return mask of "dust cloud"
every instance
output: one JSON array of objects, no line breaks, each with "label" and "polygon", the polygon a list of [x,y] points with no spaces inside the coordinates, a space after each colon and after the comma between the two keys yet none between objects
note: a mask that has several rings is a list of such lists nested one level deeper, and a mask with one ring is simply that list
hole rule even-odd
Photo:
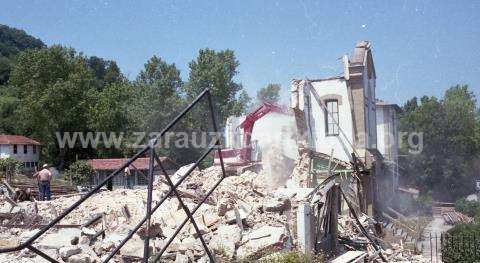
[{"label": "dust cloud", "polygon": [[262,156],[263,171],[267,176],[267,183],[272,189],[284,186],[287,181],[290,177],[293,170],[295,161],[299,157],[296,139],[296,129],[295,120],[292,115],[286,115],[275,113],[271,113],[256,122],[252,134],[252,141],[256,140]]}]

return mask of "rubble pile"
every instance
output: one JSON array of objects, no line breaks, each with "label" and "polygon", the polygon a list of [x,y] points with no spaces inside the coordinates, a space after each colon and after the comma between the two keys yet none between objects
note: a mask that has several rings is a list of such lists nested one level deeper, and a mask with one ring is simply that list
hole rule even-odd
[{"label": "rubble pile", "polygon": [[[192,211],[205,199],[193,216],[204,240],[217,259],[229,262],[235,260],[256,260],[270,253],[287,251],[298,248],[297,231],[297,208],[300,201],[304,202],[314,194],[319,198],[311,198],[325,203],[326,189],[301,188],[292,186],[273,189],[267,173],[263,171],[259,173],[247,171],[240,175],[226,177],[206,200],[206,195],[222,176],[221,168],[213,166],[203,170],[196,169],[181,183],[177,190],[184,204]],[[92,196],[36,241],[33,245],[57,260],[67,262],[100,262],[105,260],[139,222],[146,216],[147,190],[118,189],[113,191],[101,191]],[[173,239],[161,257],[163,262],[209,262],[200,239],[192,224],[188,222],[177,235],[173,238],[175,232],[187,218],[186,214],[176,196],[171,194],[151,217],[151,228],[141,227],[113,258],[114,262],[137,262],[143,257],[145,237],[150,237],[150,249],[153,254],[159,253],[171,238]],[[339,252],[356,251],[365,251],[372,262],[382,262],[382,257],[390,262],[423,262],[421,256],[416,256],[401,244],[388,244],[382,241],[383,234],[380,224],[366,215],[359,213],[358,219],[363,229],[362,230],[350,212],[339,216],[338,225]],[[0,215],[10,215],[2,219],[0,229],[0,247],[11,247],[24,242],[80,198],[79,194],[71,197],[60,197],[51,201],[37,202],[19,202],[17,206],[13,206],[8,202],[0,201]],[[14,253],[0,254],[0,262],[38,262],[41,257],[27,250]],[[153,195],[153,206],[170,193],[170,189],[163,176],[155,176]],[[174,184],[178,183],[192,166],[187,164],[170,177]],[[294,174],[303,174],[307,161],[298,161]],[[372,244],[372,239],[379,244],[379,248]],[[14,221],[11,215],[16,216]]]},{"label": "rubble pile", "polygon": [[372,245],[368,238],[362,234],[354,219],[346,215],[339,217],[339,242],[343,245],[346,250],[353,251],[366,251],[370,262],[383,262],[380,256],[380,254],[389,262],[429,262],[421,255],[417,255],[412,250],[405,248],[402,242],[389,244],[382,240],[385,234],[377,221],[363,214],[359,216],[360,223],[370,236],[374,238],[380,245],[380,251],[377,251]]},{"label": "rubble pile", "polygon": [[[194,215],[195,220],[209,247],[219,257],[229,260],[260,256],[264,250],[277,251],[291,248],[294,217],[292,215],[292,200],[282,194],[267,190],[264,175],[248,171],[240,176],[227,177],[197,211]],[[140,190],[119,189],[112,191],[103,191],[94,195],[58,223],[60,227],[50,230],[37,240],[34,245],[56,259],[71,262],[100,262],[126,237],[131,229],[145,216],[147,193],[146,189]],[[151,236],[150,246],[153,253],[159,252],[187,216],[176,197],[172,195],[164,202],[152,216],[150,232],[142,227],[124,246],[114,258],[133,261],[141,259],[143,255],[144,237]],[[51,201],[37,202],[24,202],[18,203],[37,215],[38,221],[30,226],[34,229],[11,227],[1,227],[0,240],[8,240],[7,244],[1,243],[1,247],[9,247],[19,244],[35,234],[41,226],[48,223],[81,197],[80,196],[62,197]],[[163,261],[182,262],[209,260],[192,225],[187,223],[173,241],[163,255]],[[222,171],[215,167],[211,167],[202,171],[196,170],[177,188],[185,204],[191,211],[220,178]],[[0,262],[32,262],[40,258],[34,253],[25,250],[18,253],[0,254]],[[169,192],[169,187],[161,180],[162,176],[158,176],[153,193],[154,204]],[[184,167],[171,177],[175,184],[189,167]],[[10,213],[10,203],[2,202],[0,212]],[[1,226],[9,226],[9,220],[5,219]],[[93,221],[90,225],[84,226],[88,221]],[[14,210],[22,209],[15,206]]]}]

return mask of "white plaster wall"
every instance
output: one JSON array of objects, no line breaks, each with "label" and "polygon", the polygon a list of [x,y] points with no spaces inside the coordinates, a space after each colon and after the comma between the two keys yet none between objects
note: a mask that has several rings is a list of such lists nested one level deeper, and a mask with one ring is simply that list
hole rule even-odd
[{"label": "white plaster wall", "polygon": [[386,146],[384,142],[385,138],[385,131],[386,127],[384,111],[382,107],[377,107],[376,115],[377,127],[377,148],[381,154],[385,157],[387,151]]},{"label": "white plaster wall", "polygon": [[312,85],[320,97],[331,94],[339,95],[341,98],[341,104],[339,103],[339,127],[345,133],[345,137],[342,132],[337,136],[326,136],[325,117],[326,117],[324,111],[311,94],[309,94],[311,103],[310,122],[313,135],[312,140],[312,144],[315,151],[330,155],[332,148],[334,157],[347,162],[349,161],[353,150],[349,143],[346,141],[353,142],[353,132],[351,110],[351,106],[348,97],[348,90],[344,79],[333,79],[319,82],[312,82]]},{"label": "white plaster wall", "polygon": [[7,145],[0,145],[0,158],[6,158],[10,156],[12,152],[11,153],[12,147],[13,146]]},{"label": "white plaster wall", "polygon": [[238,125],[245,120],[245,116],[237,117],[232,116],[227,119],[226,123],[225,132],[225,147],[228,148],[233,148],[237,149],[243,147],[242,143],[243,131],[242,129],[238,128]]},{"label": "white plaster wall", "polygon": [[9,156],[23,162],[38,162],[39,158],[39,156],[40,146],[37,146],[37,150],[35,154],[33,152],[33,145],[27,145],[27,154],[24,154],[24,145],[20,144],[17,144],[17,154],[13,154],[13,145],[1,145],[0,148],[0,155],[7,157]]}]

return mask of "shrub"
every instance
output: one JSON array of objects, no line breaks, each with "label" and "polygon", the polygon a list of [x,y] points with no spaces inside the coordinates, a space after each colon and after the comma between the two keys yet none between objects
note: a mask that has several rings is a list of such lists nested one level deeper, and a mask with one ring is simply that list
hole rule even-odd
[{"label": "shrub", "polygon": [[67,179],[71,179],[75,184],[80,185],[84,184],[89,181],[89,177],[90,178],[94,175],[94,171],[90,165],[85,161],[77,161],[70,165],[70,167],[64,173],[64,177]]},{"label": "shrub", "polygon": [[8,158],[0,158],[0,175],[3,176],[7,176],[7,175],[11,176],[19,172],[23,164],[22,162],[15,159],[11,157],[6,157]]},{"label": "shrub", "polygon": [[455,209],[460,212],[468,216],[472,217],[479,216],[480,214],[480,202],[474,201],[468,201],[463,198],[458,200],[457,200],[455,204]]},{"label": "shrub", "polygon": [[442,260],[447,263],[454,262],[480,262],[480,252],[477,251],[480,246],[480,224],[459,224],[447,232],[442,241]]}]

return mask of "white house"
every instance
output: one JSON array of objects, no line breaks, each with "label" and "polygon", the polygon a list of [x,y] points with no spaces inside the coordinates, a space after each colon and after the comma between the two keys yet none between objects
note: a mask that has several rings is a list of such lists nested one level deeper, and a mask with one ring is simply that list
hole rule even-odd
[{"label": "white house", "polygon": [[333,150],[333,157],[345,162],[352,161],[352,152],[365,163],[376,149],[376,110],[375,87],[376,77],[370,42],[362,41],[356,45],[354,52],[351,58],[344,57],[344,75],[323,79],[312,79],[294,80],[292,84],[291,106],[294,111],[297,122],[297,129],[300,134],[302,147],[324,154],[331,155]]},{"label": "white house", "polygon": [[40,147],[41,144],[39,142],[24,136],[12,135],[0,135],[0,158],[4,158],[11,157],[19,161],[23,162],[26,170],[34,170],[34,167],[38,166]]},{"label": "white house", "polygon": [[398,105],[378,100],[376,104],[377,132],[377,148],[384,158],[386,167],[386,174],[390,179],[391,185],[386,187],[389,187],[393,193],[398,187],[399,168],[398,163],[398,144],[399,140],[398,129],[398,114],[401,110]]}]

